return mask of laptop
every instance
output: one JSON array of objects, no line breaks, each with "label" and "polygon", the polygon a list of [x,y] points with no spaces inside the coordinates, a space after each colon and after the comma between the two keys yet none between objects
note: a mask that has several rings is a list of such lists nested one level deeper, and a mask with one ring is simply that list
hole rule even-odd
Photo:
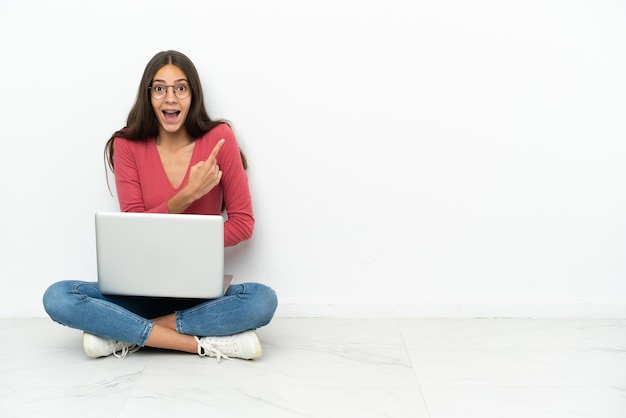
[{"label": "laptop", "polygon": [[95,216],[97,267],[99,289],[103,294],[112,295],[212,299],[223,296],[233,276],[224,276],[224,219],[217,215],[167,214],[111,212],[97,212]]}]

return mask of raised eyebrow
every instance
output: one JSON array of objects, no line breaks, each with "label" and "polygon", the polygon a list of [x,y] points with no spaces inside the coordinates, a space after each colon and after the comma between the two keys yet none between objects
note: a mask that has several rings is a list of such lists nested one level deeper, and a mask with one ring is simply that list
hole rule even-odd
[{"label": "raised eyebrow", "polygon": [[[174,83],[185,82],[189,84],[189,81],[187,79],[183,78],[181,79],[174,80]],[[157,82],[166,84],[166,81],[161,79],[156,79],[151,82],[153,83]]]}]

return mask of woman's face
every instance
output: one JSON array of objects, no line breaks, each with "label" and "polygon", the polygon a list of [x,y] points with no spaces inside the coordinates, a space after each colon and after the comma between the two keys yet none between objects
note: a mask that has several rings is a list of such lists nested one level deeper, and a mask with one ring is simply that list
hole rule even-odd
[{"label": "woman's face", "polygon": [[192,93],[186,76],[179,67],[171,64],[167,64],[159,69],[153,78],[151,86],[151,102],[156,116],[160,126],[159,129],[169,133],[177,133],[182,130],[191,105],[191,97]]}]

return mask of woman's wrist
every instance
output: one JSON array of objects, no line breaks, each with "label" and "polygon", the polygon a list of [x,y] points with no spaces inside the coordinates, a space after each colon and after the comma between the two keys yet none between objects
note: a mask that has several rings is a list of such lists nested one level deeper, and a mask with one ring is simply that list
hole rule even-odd
[{"label": "woman's wrist", "polygon": [[169,213],[181,213],[197,199],[186,189],[188,188],[184,188],[166,203],[167,205]]}]

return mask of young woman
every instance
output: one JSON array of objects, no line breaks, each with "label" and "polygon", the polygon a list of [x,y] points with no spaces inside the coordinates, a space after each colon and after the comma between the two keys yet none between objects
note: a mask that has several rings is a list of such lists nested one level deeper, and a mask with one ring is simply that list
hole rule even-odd
[{"label": "young woman", "polygon": [[[224,246],[232,246],[251,237],[254,221],[244,156],[241,152],[231,129],[225,121],[212,121],[205,108],[202,88],[196,68],[184,54],[176,51],[164,51],[155,55],[145,67],[135,103],[129,114],[126,127],[114,133],[106,144],[105,153],[109,165],[114,172],[120,208],[125,212],[219,214],[225,209]],[[83,331],[84,351],[93,358],[113,355],[122,358],[144,346],[175,350],[215,357],[254,359],[262,354],[260,342],[254,330],[270,323],[277,306],[276,296],[272,288],[256,283],[232,284],[222,298],[210,300],[109,296],[100,294],[97,283],[80,281],[61,281],[50,286],[44,294],[43,303],[47,312],[55,322]]]}]

